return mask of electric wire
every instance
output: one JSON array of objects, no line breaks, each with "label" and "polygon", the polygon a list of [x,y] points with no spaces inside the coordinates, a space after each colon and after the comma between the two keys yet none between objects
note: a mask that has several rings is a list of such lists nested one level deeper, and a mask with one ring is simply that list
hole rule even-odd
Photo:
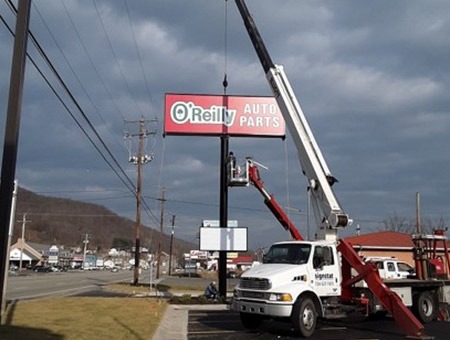
[{"label": "electric wire", "polygon": [[225,0],[224,13],[224,78],[222,83],[224,91],[224,95],[226,95],[227,88],[228,86],[227,72],[227,68],[228,60],[227,62],[228,48],[228,2],[229,1]]},{"label": "electric wire", "polygon": [[[109,91],[108,87],[105,82],[94,62],[92,57],[87,48],[81,36],[65,3],[63,0],[60,0],[69,18],[72,27],[77,36],[90,63],[96,74],[96,75],[110,100],[113,104],[119,114],[121,115],[122,119],[124,119],[124,114],[120,109],[114,97],[110,91]],[[101,115],[100,116],[106,126],[106,123]],[[50,30],[49,31],[52,37],[54,37]],[[57,39],[52,38],[55,40]]]},{"label": "electric wire", "polygon": [[[33,65],[69,114],[103,159],[126,187],[131,191],[136,198],[137,194],[135,185],[127,175],[117,160],[104,142],[87,116],[61,77],[51,61],[33,34],[30,29],[28,32],[32,42],[36,49],[43,59],[64,90],[78,110],[103,147],[120,171],[117,171],[103,153],[81,124],[76,118],[73,113],[64,102],[61,96],[57,92],[48,79],[43,73],[35,62],[27,52],[27,57],[31,60]],[[157,222],[157,219],[146,202],[144,200],[143,205],[148,216]],[[5,0],[14,14],[17,15],[17,10],[11,0]],[[0,14],[2,21],[12,35],[15,36],[13,31],[1,15]],[[122,173],[123,177],[119,176],[119,172]]]},{"label": "electric wire", "polygon": [[[95,111],[106,128],[113,138],[113,139],[122,149],[123,146],[113,134],[93,100],[89,93],[83,85],[80,79],[63,51],[56,38],[50,29],[42,15],[37,6],[33,2],[33,5],[40,18],[50,35],[53,41],[63,57],[76,80],[77,80],[79,84],[86,96],[89,100]],[[65,10],[70,22],[73,29],[90,63],[102,85],[105,90],[105,92],[109,97],[111,101],[115,106],[120,115],[124,117],[114,100],[111,94],[107,89],[105,84],[96,67],[83,41],[79,32],[76,27],[74,22],[63,0],[60,0]]]},{"label": "electric wire", "polygon": [[[288,151],[287,138],[284,138],[283,142],[284,146],[285,166],[285,175],[286,193],[286,197],[287,205],[290,206],[291,206],[290,202],[290,198],[289,179],[289,174]],[[290,218],[290,211],[289,209],[286,213],[288,218],[289,220]]]},{"label": "electric wire", "polygon": [[[109,162],[95,143],[94,141],[89,135],[66,104],[62,98],[58,93],[45,74],[44,74],[35,61],[27,51],[27,56],[37,71],[44,80],[59,101],[75,122],[86,137],[91,143],[104,160],[116,174],[122,180],[117,171],[113,168],[111,163]],[[39,52],[40,46],[31,31],[29,31],[30,37],[33,43]],[[8,24],[6,22],[0,13],[1,20],[12,35],[15,36],[15,34]],[[133,189],[128,187],[127,183],[123,181],[123,183],[131,190]],[[45,59],[47,58],[42,54],[40,55]],[[80,106],[78,110],[81,110]]]},{"label": "electric wire", "polygon": [[[46,76],[39,67],[32,56],[27,52],[27,56],[36,70],[43,79],[53,93],[64,108],[66,110],[77,125],[89,141],[94,147],[104,160],[122,181],[126,185],[127,189],[128,187],[132,192],[133,188],[128,186],[128,185],[119,175],[112,165],[106,158],[94,141],[87,132],[77,119],[74,114],[67,105]],[[8,24],[6,22],[1,14],[0,15],[1,21],[3,22],[11,34],[14,36],[15,34]],[[31,31],[29,31],[30,37],[34,44],[38,42],[34,40],[34,37]],[[37,49],[39,50],[38,44]]]},{"label": "electric wire", "polygon": [[137,54],[140,66],[147,92],[149,97],[151,109],[151,111],[155,112],[153,100],[152,95],[152,93],[149,86],[149,82],[147,80],[146,73],[144,70],[143,64],[139,48],[137,43],[136,36],[132,22],[130,16],[129,8],[128,7],[127,0],[124,0],[128,21],[131,28],[134,44]]},{"label": "electric wire", "polygon": [[110,48],[114,59],[122,78],[130,96],[132,99],[137,109],[143,117],[144,113],[141,110],[140,106],[139,106],[135,97],[132,92],[129,84],[126,78],[123,70],[119,62],[110,38],[109,37],[99,10],[95,1],[96,0],[92,0],[92,1],[94,5],[102,28],[109,45]]}]

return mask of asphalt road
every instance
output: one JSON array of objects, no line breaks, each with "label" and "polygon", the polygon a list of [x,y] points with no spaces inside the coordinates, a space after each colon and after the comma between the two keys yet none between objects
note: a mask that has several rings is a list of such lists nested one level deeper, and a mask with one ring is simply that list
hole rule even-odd
[{"label": "asphalt road", "polygon": [[[188,330],[187,339],[192,340],[217,339],[226,340],[241,340],[256,339],[260,340],[279,339],[298,339],[299,337],[294,332],[290,324],[288,323],[273,321],[268,321],[264,322],[260,329],[253,331],[246,330],[240,322],[238,313],[230,311],[203,311],[191,310],[188,315]],[[378,340],[400,340],[406,338],[391,318],[386,318],[381,320],[355,319],[349,319],[329,321],[323,320],[318,323],[316,330],[311,339],[318,340],[360,340],[365,339]],[[445,340],[450,339],[450,323],[435,321],[425,325],[425,331],[426,335],[434,337],[435,340]]]},{"label": "asphalt road", "polygon": [[[125,270],[114,273],[105,269],[105,271],[79,271],[56,273],[29,273],[23,276],[9,275],[6,300],[30,299],[48,296],[59,296],[93,294],[97,291],[101,291],[101,286],[107,284],[115,282],[131,282],[133,278],[133,271]],[[230,311],[199,311],[191,310],[188,314],[187,336],[189,340],[197,340],[218,338],[222,340],[271,339],[298,339],[289,323],[270,321],[264,322],[261,328],[256,331],[248,331],[241,325],[238,313]],[[382,320],[349,319],[334,321],[319,321],[313,338],[319,340],[344,340],[379,339],[394,340],[405,339],[405,335],[400,330],[392,319],[387,318]],[[436,322],[425,324],[425,333],[437,340],[450,339],[450,322]],[[172,278],[163,278],[162,283],[171,286],[188,286],[194,289],[202,289],[209,281],[205,279],[195,278]],[[150,278],[149,273],[142,273],[140,277],[140,283],[150,284]],[[233,287],[237,280],[229,279],[227,283],[228,288]]]},{"label": "asphalt road", "polygon": [[[50,273],[35,273],[31,271],[25,273],[27,275],[9,275],[7,281],[6,300],[29,299],[38,298],[48,296],[60,296],[75,295],[84,292],[90,292],[100,290],[102,285],[117,282],[131,282],[133,279],[133,271],[127,270],[122,270],[115,273],[108,270],[100,270],[98,271],[74,271]],[[149,273],[143,273],[140,277],[140,283],[149,283]]]}]

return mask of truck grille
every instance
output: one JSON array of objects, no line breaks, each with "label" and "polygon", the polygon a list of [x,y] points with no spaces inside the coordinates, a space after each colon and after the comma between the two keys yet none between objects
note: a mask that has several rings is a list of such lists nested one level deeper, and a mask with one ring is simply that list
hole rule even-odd
[{"label": "truck grille", "polygon": [[267,293],[256,291],[247,291],[243,290],[242,292],[241,290],[241,297],[246,298],[260,299],[264,300],[266,296]]},{"label": "truck grille", "polygon": [[253,278],[249,277],[251,278],[241,278],[240,281],[240,288],[245,289],[270,290],[269,289],[271,288],[271,284],[269,280],[267,279],[257,278]]}]

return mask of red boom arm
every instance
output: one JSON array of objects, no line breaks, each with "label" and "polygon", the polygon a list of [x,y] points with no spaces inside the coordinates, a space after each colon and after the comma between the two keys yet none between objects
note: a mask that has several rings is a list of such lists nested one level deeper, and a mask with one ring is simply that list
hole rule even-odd
[{"label": "red boom arm", "polygon": [[257,167],[253,162],[249,162],[248,170],[249,180],[258,190],[262,194],[264,198],[264,202],[277,219],[281,224],[285,230],[289,231],[292,237],[296,240],[300,241],[304,239],[294,225],[289,219],[280,206],[276,201],[273,196],[269,194],[265,189],[262,181],[259,175],[259,171]]}]

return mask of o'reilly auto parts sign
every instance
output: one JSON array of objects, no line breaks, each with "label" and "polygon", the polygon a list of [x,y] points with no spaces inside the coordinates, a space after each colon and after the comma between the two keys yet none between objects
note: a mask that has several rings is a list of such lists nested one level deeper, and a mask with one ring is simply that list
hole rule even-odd
[{"label": "o'reilly auto parts sign", "polygon": [[219,135],[250,136],[285,137],[285,124],[282,115],[274,98],[268,97],[229,96],[211,95],[174,94],[165,94],[165,115],[164,130],[166,135]]}]

